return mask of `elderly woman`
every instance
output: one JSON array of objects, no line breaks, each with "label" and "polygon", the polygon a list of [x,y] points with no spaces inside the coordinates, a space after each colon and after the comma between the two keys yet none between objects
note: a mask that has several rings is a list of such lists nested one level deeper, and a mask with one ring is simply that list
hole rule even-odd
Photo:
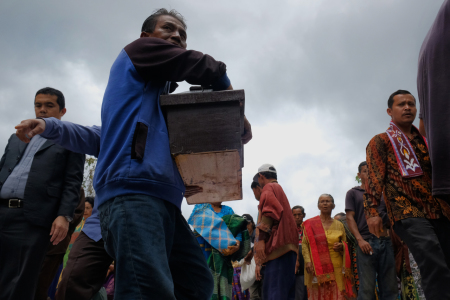
[{"label": "elderly woman", "polygon": [[304,233],[302,245],[302,251],[305,263],[305,284],[308,290],[308,299],[335,300],[346,299],[353,296],[351,278],[351,263],[346,241],[346,235],[344,227],[341,222],[334,219],[331,215],[335,206],[333,197],[328,194],[324,194],[319,197],[318,206],[320,211],[320,215],[303,222]]}]

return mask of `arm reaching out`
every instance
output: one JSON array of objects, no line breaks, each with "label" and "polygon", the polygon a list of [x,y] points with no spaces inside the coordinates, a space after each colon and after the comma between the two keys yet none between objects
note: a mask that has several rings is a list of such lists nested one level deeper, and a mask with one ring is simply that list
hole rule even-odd
[{"label": "arm reaching out", "polygon": [[69,122],[59,120],[55,118],[46,118],[44,119],[33,119],[25,120],[15,127],[16,129],[16,135],[23,141],[27,143],[30,141],[30,138],[38,134],[45,138],[51,140],[65,148],[73,152],[91,155],[97,157],[99,154],[100,148],[101,126],[96,126],[88,127]]}]

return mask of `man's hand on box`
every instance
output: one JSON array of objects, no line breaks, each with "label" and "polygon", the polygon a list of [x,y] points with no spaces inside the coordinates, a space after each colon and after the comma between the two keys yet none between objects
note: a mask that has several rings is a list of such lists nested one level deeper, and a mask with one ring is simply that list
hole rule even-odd
[{"label": "man's hand on box", "polygon": [[242,141],[243,144],[247,144],[252,138],[251,124],[249,122],[245,116],[244,117],[244,133],[241,137]]},{"label": "man's hand on box", "polygon": [[43,133],[45,129],[46,124],[44,120],[42,119],[29,119],[21,122],[19,125],[15,126],[16,132],[17,137],[22,141],[26,143],[29,143],[31,138],[36,135]]}]

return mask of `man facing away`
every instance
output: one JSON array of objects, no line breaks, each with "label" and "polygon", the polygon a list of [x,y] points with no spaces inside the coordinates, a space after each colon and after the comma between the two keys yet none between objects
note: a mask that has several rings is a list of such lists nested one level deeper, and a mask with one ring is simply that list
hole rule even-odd
[{"label": "man facing away", "polygon": [[450,153],[449,149],[450,145],[450,85],[448,84],[450,80],[450,1],[446,0],[443,3],[437,15],[435,20],[423,42],[420,52],[417,80],[418,96],[420,103],[420,128],[422,135],[426,136],[428,143],[430,156],[432,167],[432,193],[434,197],[438,197],[450,203]]},{"label": "man facing away", "polygon": [[389,97],[387,113],[392,119],[387,131],[377,135],[370,141],[367,147],[368,178],[365,188],[364,203],[366,217],[370,232],[379,238],[383,226],[381,218],[376,208],[380,203],[383,192],[391,223],[395,232],[407,245],[419,266],[426,299],[450,299],[450,240],[447,235],[450,229],[449,213],[450,209],[447,203],[434,197],[432,193],[432,174],[430,158],[426,142],[417,129],[412,125],[417,112],[415,99],[408,91],[400,90],[395,92]]},{"label": "man facing away", "polygon": [[298,232],[296,228],[296,223],[292,214],[289,202],[282,188],[277,181],[277,172],[273,165],[265,164],[258,169],[258,180],[261,187],[263,188],[258,209],[259,214],[256,231],[255,250],[256,276],[259,280],[261,266],[265,263],[263,290],[263,300],[275,300],[294,299],[295,295],[295,282],[296,264],[298,249]]},{"label": "man facing away", "polygon": [[[85,156],[69,151],[49,140],[37,135],[32,138],[29,145],[21,141],[14,133],[10,138],[0,162],[0,299],[23,300],[33,299],[39,274],[49,243],[56,245],[65,238],[76,207],[79,202],[79,195],[82,182]],[[35,113],[37,118],[45,118],[52,117],[60,119],[66,112],[64,95],[58,90],[48,87],[40,90],[36,93],[34,101]]]},{"label": "man facing away", "polygon": [[[233,89],[226,74],[226,65],[198,52],[186,49],[186,26],[181,15],[176,12],[159,9],[144,22],[140,38],[124,48],[112,66],[109,80],[102,105],[102,128],[76,127],[80,130],[74,134],[84,137],[71,142],[91,144],[96,147],[98,158],[94,182],[99,208],[102,236],[108,253],[115,259],[116,273],[116,297],[126,299],[208,299],[212,293],[213,283],[212,278],[197,242],[181,213],[180,208],[182,198],[192,196],[185,188],[180,175],[170,153],[167,129],[159,104],[159,95],[175,90],[176,84],[172,82],[185,80],[192,84],[211,86],[214,90]],[[245,120],[246,134],[242,137],[245,144],[251,137],[250,124]],[[38,125],[32,122],[23,130],[28,131]],[[56,130],[70,135],[62,126]],[[70,144],[66,137],[62,137],[64,143]]]},{"label": "man facing away", "polygon": [[307,300],[307,289],[305,285],[304,276],[304,261],[302,253],[302,248],[303,230],[302,226],[303,220],[306,215],[303,207],[298,205],[292,208],[292,213],[294,217],[296,224],[298,233],[299,243],[299,249],[296,270],[297,270],[296,274],[295,289],[295,300]]},{"label": "man facing away", "polygon": [[[397,299],[398,293],[397,279],[395,268],[395,260],[393,248],[386,226],[384,226],[379,238],[371,234],[368,227],[364,212],[364,201],[363,197],[368,174],[367,163],[364,161],[358,165],[358,176],[361,180],[361,186],[354,187],[347,192],[345,202],[346,217],[348,226],[351,232],[354,236],[358,244],[357,249],[357,264],[359,284],[358,300],[365,300],[375,299],[376,280],[378,282],[380,300],[392,300]],[[380,204],[378,211],[383,218],[384,223],[388,222],[384,200],[380,198]]]}]

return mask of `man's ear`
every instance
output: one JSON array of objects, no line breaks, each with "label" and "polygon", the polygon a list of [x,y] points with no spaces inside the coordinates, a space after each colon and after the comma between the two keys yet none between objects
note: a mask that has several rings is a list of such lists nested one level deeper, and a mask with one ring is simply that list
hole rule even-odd
[{"label": "man's ear", "polygon": [[66,108],[63,108],[60,112],[60,117],[63,117],[64,116],[66,112]]},{"label": "man's ear", "polygon": [[144,37],[149,37],[149,33],[147,32],[141,32],[140,36],[141,38]]},{"label": "man's ear", "polygon": [[387,114],[392,117],[392,109],[391,108],[387,108]]}]

